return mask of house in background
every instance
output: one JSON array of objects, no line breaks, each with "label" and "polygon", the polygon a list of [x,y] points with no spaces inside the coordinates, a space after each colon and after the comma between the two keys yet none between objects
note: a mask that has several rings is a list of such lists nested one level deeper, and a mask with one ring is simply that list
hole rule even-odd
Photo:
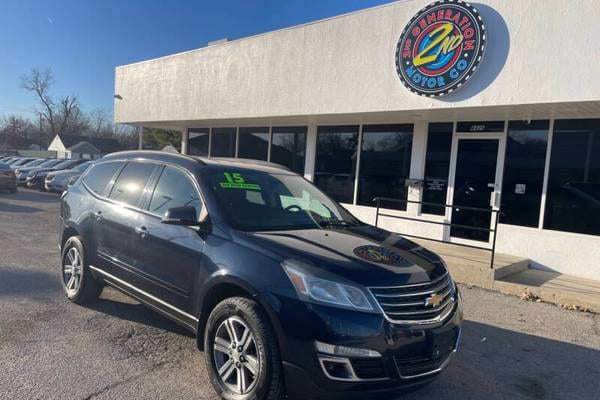
[{"label": "house in background", "polygon": [[57,135],[50,144],[47,150],[56,152],[57,158],[92,159],[96,159],[113,152],[121,150],[120,144],[117,139],[107,138],[100,138],[75,135]]},{"label": "house in background", "polygon": [[103,155],[100,150],[89,142],[87,141],[82,141],[68,148],[67,151],[70,152],[70,159],[87,159],[91,160],[99,158]]}]

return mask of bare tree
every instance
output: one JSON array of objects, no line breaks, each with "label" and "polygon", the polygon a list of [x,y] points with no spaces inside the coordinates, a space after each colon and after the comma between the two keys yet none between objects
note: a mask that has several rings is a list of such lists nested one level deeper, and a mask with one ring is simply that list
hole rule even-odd
[{"label": "bare tree", "polygon": [[40,104],[36,111],[41,117],[46,125],[52,137],[58,134],[67,134],[78,133],[87,128],[87,122],[81,111],[77,96],[65,96],[56,101],[51,94],[51,89],[54,83],[54,78],[51,70],[49,69],[42,71],[38,69],[32,69],[29,75],[26,75],[21,78],[21,87],[36,96]]},{"label": "bare tree", "polygon": [[99,137],[111,137],[115,135],[116,131],[116,127],[111,126],[113,122],[109,120],[109,115],[106,110],[101,108],[97,108],[89,112],[88,116],[89,120],[89,130],[90,136]]}]

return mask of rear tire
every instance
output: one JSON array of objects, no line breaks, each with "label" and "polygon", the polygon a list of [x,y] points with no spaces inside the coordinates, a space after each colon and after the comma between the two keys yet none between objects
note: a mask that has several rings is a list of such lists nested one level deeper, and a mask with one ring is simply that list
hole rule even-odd
[{"label": "rear tire", "polygon": [[278,343],[275,334],[265,313],[257,302],[243,297],[234,297],[222,301],[212,311],[207,321],[204,338],[205,359],[211,382],[218,395],[225,400],[280,400],[285,398],[285,389]]},{"label": "rear tire", "polygon": [[83,304],[97,299],[102,291],[102,285],[95,280],[91,274],[87,260],[87,258],[83,244],[79,236],[73,236],[68,239],[63,247],[61,269],[61,280],[64,292],[67,298],[72,302],[79,304]]}]

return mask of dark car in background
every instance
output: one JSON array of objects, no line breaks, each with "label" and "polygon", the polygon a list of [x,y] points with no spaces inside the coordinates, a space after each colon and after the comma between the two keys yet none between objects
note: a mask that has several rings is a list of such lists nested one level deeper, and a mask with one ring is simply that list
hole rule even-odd
[{"label": "dark car in background", "polygon": [[46,177],[44,186],[46,191],[61,193],[68,188],[69,184],[80,176],[92,165],[93,161],[87,161],[71,169],[60,171],[49,172]]},{"label": "dark car in background", "polygon": [[42,162],[35,166],[27,167],[15,168],[15,172],[17,176],[17,181],[19,185],[26,185],[27,175],[32,171],[37,169],[41,169],[50,168],[60,163],[65,160],[57,159],[49,159]]},{"label": "dark car in background", "polygon": [[60,275],[65,295],[75,304],[97,299],[104,284],[108,283],[197,334],[197,346],[203,350],[210,380],[218,394],[225,399],[251,400],[284,399],[286,391],[290,399],[336,399],[389,398],[401,392],[425,385],[447,367],[459,344],[462,320],[461,296],[441,258],[419,245],[385,230],[361,222],[303,177],[273,164],[237,159],[204,159],[166,153],[137,151],[112,154],[97,162],[61,196],[59,243],[61,252]]},{"label": "dark car in background", "polygon": [[7,163],[0,162],[0,191],[8,191],[12,193],[16,193],[17,189],[17,185],[16,176],[14,171]]},{"label": "dark car in background", "polygon": [[11,161],[10,165],[13,169],[18,168],[18,167],[28,163],[36,160],[36,158],[26,157],[22,158],[20,158],[16,160],[12,161]]},{"label": "dark car in background", "polygon": [[47,174],[54,171],[58,171],[67,170],[72,168],[86,161],[81,159],[69,159],[67,160],[59,160],[62,161],[52,167],[44,168],[37,168],[31,171],[27,174],[26,183],[27,187],[32,188],[36,188],[44,190],[44,185]]}]

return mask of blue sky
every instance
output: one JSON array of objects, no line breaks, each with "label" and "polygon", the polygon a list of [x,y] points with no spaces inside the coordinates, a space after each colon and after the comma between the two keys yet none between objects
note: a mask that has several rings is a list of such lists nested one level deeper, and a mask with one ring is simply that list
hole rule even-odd
[{"label": "blue sky", "polygon": [[389,2],[390,0],[226,0],[215,1],[185,0],[1,0],[0,5],[0,117],[11,114],[32,115],[35,99],[19,87],[20,77],[35,67],[42,69],[52,68],[56,82],[54,90],[55,95],[77,95],[84,109],[104,108],[112,114],[115,66],[162,56],[205,46],[207,42],[222,38],[235,39],[333,16]]}]

